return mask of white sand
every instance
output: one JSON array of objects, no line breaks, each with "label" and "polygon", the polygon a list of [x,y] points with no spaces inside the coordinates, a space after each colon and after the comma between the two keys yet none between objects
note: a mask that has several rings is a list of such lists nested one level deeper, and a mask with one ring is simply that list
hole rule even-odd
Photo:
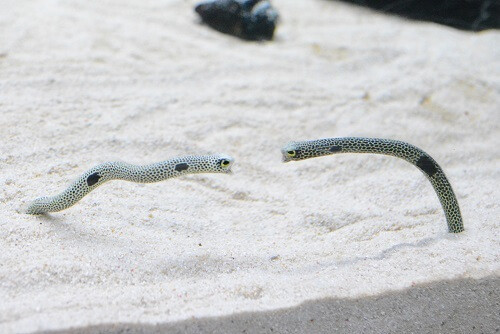
[{"label": "white sand", "polygon": [[[0,16],[0,333],[76,328],[82,332],[210,332],[219,333],[334,332],[493,332],[499,328],[500,218],[500,32],[490,31],[474,34],[428,23],[409,22],[331,1],[311,0],[275,0],[283,19],[273,43],[246,43],[198,24],[192,1],[127,0],[59,1],[2,0]],[[38,196],[56,194],[87,169],[99,163],[116,159],[139,164],[154,162],[181,155],[226,152],[237,158],[233,175],[196,175],[145,185],[117,181],[106,184],[69,209],[43,218],[19,214],[18,208]],[[279,149],[288,141],[336,136],[370,136],[406,140],[424,149],[441,164],[457,194],[467,230],[460,235],[449,235],[442,210],[430,183],[415,167],[395,158],[372,155],[341,155],[282,165]]]}]

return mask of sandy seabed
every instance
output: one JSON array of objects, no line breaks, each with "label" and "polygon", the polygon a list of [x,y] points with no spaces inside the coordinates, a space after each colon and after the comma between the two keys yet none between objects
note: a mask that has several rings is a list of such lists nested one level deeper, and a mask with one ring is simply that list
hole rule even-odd
[{"label": "sandy seabed", "polygon": [[[151,333],[496,333],[500,327],[500,148],[500,32],[468,33],[429,23],[411,22],[327,0],[274,0],[283,17],[274,42],[247,43],[200,25],[192,8],[195,1],[163,0],[52,1],[2,0],[0,18],[0,332]],[[90,194],[75,206],[63,212],[37,217],[19,213],[19,208],[38,196],[57,194],[84,171],[101,162],[119,160],[143,165],[184,154],[228,153],[235,157],[234,175],[195,175],[144,185],[114,180]],[[405,140],[427,151],[445,170],[461,206],[466,232],[456,235],[448,234],[444,215],[430,182],[416,168],[399,159],[383,156],[346,154],[286,164],[280,162],[280,148],[288,141],[339,136],[367,136]]]}]

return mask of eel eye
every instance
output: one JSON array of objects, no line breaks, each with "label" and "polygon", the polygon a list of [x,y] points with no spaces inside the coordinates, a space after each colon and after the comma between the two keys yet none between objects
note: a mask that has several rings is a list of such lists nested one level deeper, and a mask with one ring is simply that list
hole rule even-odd
[{"label": "eel eye", "polygon": [[230,161],[224,159],[222,160],[221,160],[220,164],[222,167],[226,167],[230,165]]},{"label": "eel eye", "polygon": [[289,150],[291,151],[287,151],[288,156],[291,157],[295,157],[296,155],[296,151],[294,150]]}]

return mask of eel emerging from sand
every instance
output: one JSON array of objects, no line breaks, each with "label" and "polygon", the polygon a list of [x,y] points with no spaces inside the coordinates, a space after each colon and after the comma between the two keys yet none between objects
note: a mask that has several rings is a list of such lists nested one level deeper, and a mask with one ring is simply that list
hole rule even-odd
[{"label": "eel emerging from sand", "polygon": [[288,143],[282,150],[283,160],[284,162],[301,160],[338,153],[369,153],[389,155],[404,159],[419,168],[426,176],[434,187],[445,213],[449,232],[454,233],[464,232],[464,228],[458,203],[452,188],[443,171],[436,161],[425,152],[418,148],[405,142],[395,140],[374,138],[348,137],[342,138],[332,138]]},{"label": "eel emerging from sand", "polygon": [[31,214],[38,214],[61,211],[72,206],[90,192],[106,182],[112,180],[124,180],[139,183],[152,183],[187,174],[204,173],[230,173],[232,164],[234,160],[230,156],[218,154],[220,155],[191,156],[181,157],[153,164],[141,166],[120,162],[107,162],[96,166],[86,172],[61,193],[52,197],[42,197],[35,200],[27,207],[26,213]]}]

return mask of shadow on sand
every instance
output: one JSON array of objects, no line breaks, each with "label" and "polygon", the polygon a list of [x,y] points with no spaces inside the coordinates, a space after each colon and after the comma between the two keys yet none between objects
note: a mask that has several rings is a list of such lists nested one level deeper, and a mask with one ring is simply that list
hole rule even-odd
[{"label": "shadow on sand", "polygon": [[381,295],[354,299],[334,299],[328,298],[308,301],[293,307],[270,311],[237,313],[232,315],[219,317],[194,318],[177,322],[155,324],[127,323],[105,324],[44,333],[200,333],[500,333],[500,277],[490,277],[479,280],[470,279],[436,282],[423,285],[417,285],[405,290],[392,292]]}]

